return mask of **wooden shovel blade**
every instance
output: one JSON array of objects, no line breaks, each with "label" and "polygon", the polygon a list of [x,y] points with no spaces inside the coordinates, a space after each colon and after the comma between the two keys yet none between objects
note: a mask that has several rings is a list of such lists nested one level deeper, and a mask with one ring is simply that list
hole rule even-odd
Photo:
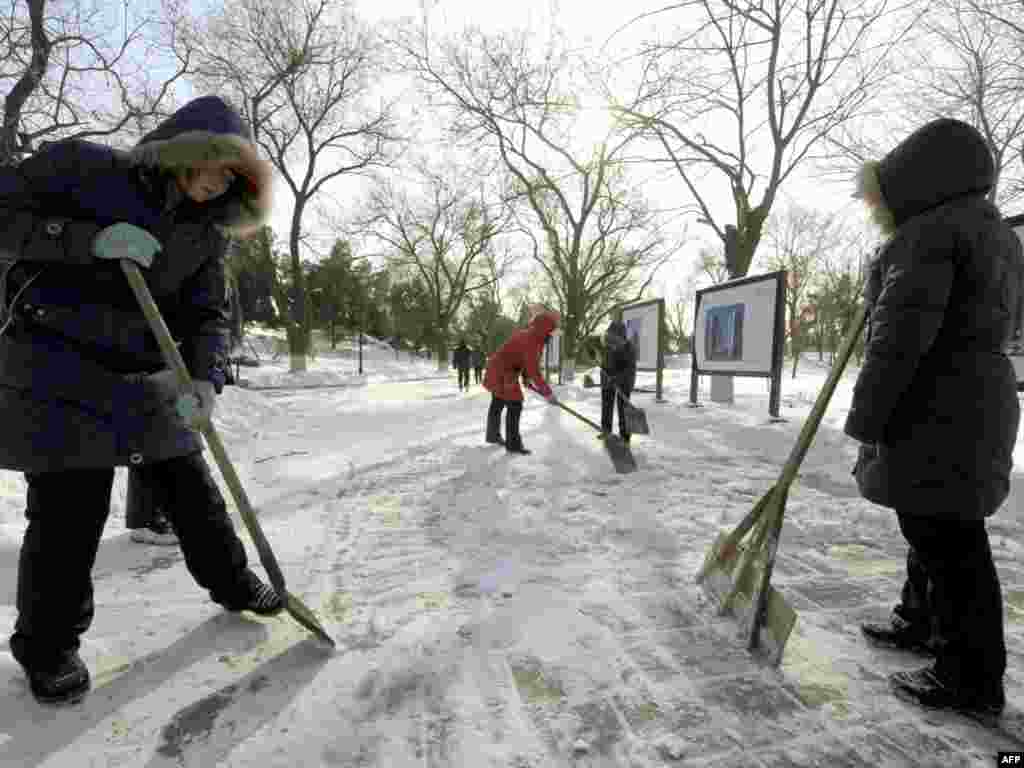
[{"label": "wooden shovel blade", "polygon": [[[742,544],[729,547],[729,534],[720,532],[706,558],[702,571],[704,575],[700,583],[705,594],[720,609],[731,596],[730,612],[736,619],[745,636],[749,633],[755,591],[764,567],[764,553],[755,554],[752,567],[736,574],[737,566],[746,550],[746,545]],[[774,664],[778,663],[796,621],[797,613],[779,592],[769,585],[765,619],[760,636],[762,653]],[[742,579],[738,584],[736,578]]]}]

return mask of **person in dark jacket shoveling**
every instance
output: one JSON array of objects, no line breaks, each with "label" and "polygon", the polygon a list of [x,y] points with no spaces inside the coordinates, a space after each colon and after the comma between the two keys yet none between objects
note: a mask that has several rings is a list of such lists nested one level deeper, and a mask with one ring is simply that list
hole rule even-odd
[{"label": "person in dark jacket shoveling", "polygon": [[[32,694],[45,703],[78,701],[90,687],[90,675],[77,650],[94,614],[91,573],[108,512],[115,466],[129,466],[138,471],[177,532],[190,574],[225,609],[270,615],[283,610],[283,600],[248,568],[245,551],[202,454],[197,426],[209,419],[225,378],[228,329],[224,266],[227,237],[254,234],[270,214],[271,168],[258,154],[239,115],[219,97],[204,97],[188,103],[127,152],[79,140],[51,143],[10,171],[13,177],[0,201],[0,257],[4,262],[6,312],[0,346],[0,468],[25,472],[27,483],[27,525],[19,558],[16,621],[9,648],[27,674]],[[127,259],[139,265],[195,381],[193,392],[180,392],[118,262]]]},{"label": "person in dark jacket shoveling", "polygon": [[[485,442],[504,445],[510,454],[531,454],[523,445],[520,429],[520,422],[523,406],[524,395],[519,382],[524,375],[530,387],[553,405],[557,399],[541,373],[540,358],[548,336],[556,330],[560,317],[558,313],[537,307],[533,318],[527,328],[514,331],[510,337],[488,360],[483,386],[492,393],[492,401],[488,413]],[[504,440],[500,433],[502,410],[506,410],[506,435]]]},{"label": "person in dark jacket shoveling", "polygon": [[625,413],[629,398],[635,385],[637,357],[634,345],[627,337],[625,324],[620,320],[614,320],[609,326],[606,332],[603,365],[601,369],[601,421],[602,429],[601,438],[605,438],[612,433],[615,404],[618,403],[618,417],[620,434],[624,442],[629,443],[631,436],[628,429]]},{"label": "person in dark jacket shoveling", "polygon": [[864,363],[857,379],[844,432],[861,442],[855,475],[864,498],[895,510],[901,531],[911,549],[904,598],[889,625],[863,625],[870,640],[911,650],[926,650],[934,625],[938,638],[933,666],[889,677],[896,695],[927,707],[995,717],[1003,711],[1006,657],[1001,590],[984,521],[1007,499],[1019,418],[1015,373],[1003,351],[1021,287],[1016,276],[1023,257],[1020,243],[986,196],[995,181],[995,165],[984,139],[971,125],[951,119],[938,119],[915,131],[878,162],[866,164],[859,174],[857,191],[888,238],[871,266],[865,294],[870,310]]}]

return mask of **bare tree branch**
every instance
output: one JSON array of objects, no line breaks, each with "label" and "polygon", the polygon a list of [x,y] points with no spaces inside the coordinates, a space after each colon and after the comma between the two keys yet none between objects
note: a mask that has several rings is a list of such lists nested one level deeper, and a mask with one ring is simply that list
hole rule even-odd
[{"label": "bare tree branch", "polygon": [[437,103],[451,113],[451,134],[455,140],[484,142],[495,151],[508,177],[506,198],[515,211],[516,228],[529,242],[531,256],[563,318],[563,349],[567,359],[573,359],[578,340],[619,303],[637,297],[650,283],[653,274],[674,252],[655,215],[629,187],[620,158],[637,133],[613,125],[593,146],[582,146],[574,140],[585,106],[578,94],[585,89],[587,61],[571,52],[557,33],[542,45],[526,30],[492,34],[469,28],[458,38],[435,42],[421,29],[406,27],[396,30],[392,43],[407,71],[416,75]]},{"label": "bare tree branch", "polygon": [[199,81],[234,97],[250,120],[256,140],[284,180],[295,202],[289,232],[290,263],[295,299],[288,327],[293,369],[304,369],[310,326],[301,257],[306,209],[314,198],[325,191],[329,183],[346,174],[361,174],[391,164],[400,144],[393,102],[374,103],[375,78],[383,71],[374,35],[357,19],[349,2],[333,3],[328,0],[241,0],[225,8],[220,15],[196,24],[192,34],[200,66]]},{"label": "bare tree branch", "polygon": [[[688,25],[640,47],[640,76],[631,99],[617,98],[609,85],[607,93],[623,120],[659,145],[700,209],[700,222],[709,226],[725,245],[727,224],[737,227],[734,277],[746,274],[762,236],[763,226],[784,183],[826,138],[858,116],[889,72],[884,68],[894,47],[906,36],[910,23],[884,34],[880,27],[897,17],[888,0],[877,0],[854,7],[839,0],[726,0],[722,3],[703,0],[671,7]],[[723,183],[731,194],[734,221],[713,215],[711,200]]]},{"label": "bare tree branch", "polygon": [[[0,17],[0,45],[5,55],[0,58],[0,80],[13,83],[4,99],[3,121],[0,130],[0,164],[12,163],[31,152],[38,140],[107,137],[131,128],[135,134],[143,131],[156,119],[166,116],[174,107],[174,85],[193,71],[190,47],[181,35],[183,19],[178,7],[167,1],[159,15],[136,19],[117,44],[101,9],[73,3],[61,4],[55,14],[47,14],[47,0],[26,0],[27,11],[13,2],[8,13]],[[155,79],[145,64],[160,60],[159,75]]]}]

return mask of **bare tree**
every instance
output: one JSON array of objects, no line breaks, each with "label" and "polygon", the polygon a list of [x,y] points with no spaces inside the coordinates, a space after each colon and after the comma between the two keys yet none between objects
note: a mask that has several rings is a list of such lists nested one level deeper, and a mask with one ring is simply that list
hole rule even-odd
[{"label": "bare tree", "polygon": [[970,0],[971,7],[977,12],[1003,25],[1017,35],[1019,40],[1024,41],[1024,5],[1018,0]]},{"label": "bare tree", "polygon": [[730,272],[723,248],[703,247],[699,252],[696,267],[697,275],[707,278],[713,286],[730,280]]},{"label": "bare tree", "polygon": [[[957,116],[974,125],[986,139],[995,161],[997,177],[988,198],[1004,205],[1024,195],[1024,178],[1020,175],[1021,146],[1024,141],[1024,101],[1020,98],[1024,83],[1024,68],[1019,58],[1024,35],[977,7],[976,0],[940,0],[932,5],[923,25],[926,34],[910,53],[914,66],[908,67],[909,81],[900,94],[909,113],[917,124],[938,117]],[[1018,169],[1017,176],[1012,175],[1013,167]],[[938,63],[935,51],[941,51]]]},{"label": "bare tree", "polygon": [[[746,275],[762,236],[762,230],[783,184],[831,132],[860,115],[888,73],[884,66],[891,48],[904,36],[905,28],[882,32],[882,27],[892,22],[887,0],[853,4],[838,0],[740,0],[721,3],[701,0],[667,6],[656,13],[680,17],[689,27],[671,31],[669,40],[649,42],[640,50],[640,82],[632,99],[615,99],[619,115],[653,139],[686,188],[702,221],[723,241],[732,277]],[[711,201],[718,192],[727,192],[733,203],[732,222],[715,218]]]},{"label": "bare tree", "polygon": [[400,188],[393,180],[379,180],[371,196],[371,218],[362,225],[390,247],[389,265],[420,278],[426,286],[435,325],[439,332],[435,347],[439,371],[447,368],[448,334],[468,295],[493,290],[507,265],[495,259],[491,244],[509,225],[508,211],[502,202],[488,204],[464,175],[460,176],[433,169],[422,160],[415,165],[420,188],[410,190],[408,184]]},{"label": "bare tree", "polygon": [[674,300],[667,302],[666,311],[666,329],[670,340],[677,353],[688,351],[687,346],[691,339],[694,323],[694,303],[696,288],[696,279],[692,276],[684,285],[678,288]]},{"label": "bare tree", "polygon": [[[107,137],[129,128],[140,133],[156,118],[168,115],[173,105],[174,85],[192,70],[191,50],[181,35],[183,21],[177,6],[167,3],[159,14],[129,19],[127,4],[122,26],[111,32],[109,9],[75,0],[55,4],[55,10],[48,9],[46,0],[26,0],[25,4],[12,0],[0,18],[0,88],[6,90],[0,134],[0,165],[13,163],[31,152],[40,140]],[[154,63],[163,67],[161,76],[153,76]]]},{"label": "bare tree", "polygon": [[[566,320],[563,324],[564,357],[570,361],[575,358],[575,342],[589,336],[621,306],[642,299],[658,271],[674,254],[674,249],[661,233],[659,223],[645,201],[626,187],[622,167],[606,169],[603,181],[607,189],[594,195],[594,203],[584,235],[577,240],[573,225],[542,190],[534,190],[528,206],[516,208],[519,230],[529,243],[531,259],[540,267],[542,302],[556,308]],[[534,226],[539,219],[547,238],[538,237]],[[552,246],[552,234],[556,237],[557,247]],[[567,338],[571,332],[573,340],[571,348]],[[519,201],[529,197],[528,193],[518,197]],[[571,361],[563,368],[572,369]]]},{"label": "bare tree", "polygon": [[239,0],[223,8],[220,14],[196,24],[194,34],[200,65],[200,80],[235,98],[252,124],[254,137],[281,175],[295,202],[288,235],[292,290],[291,311],[286,316],[292,370],[305,370],[311,324],[301,260],[306,209],[328,183],[345,174],[359,174],[389,163],[399,142],[392,103],[372,103],[377,76],[383,71],[374,34],[357,19],[348,2],[334,3],[327,0]]},{"label": "bare tree", "polygon": [[[815,305],[815,319],[820,360],[827,345],[833,359],[842,339],[847,333],[863,300],[863,289],[867,274],[868,261],[873,251],[877,233],[871,225],[864,223],[861,227],[837,224],[836,237],[821,259],[815,281],[815,288],[808,298]],[[863,338],[854,348],[859,360],[863,352]]]},{"label": "bare tree", "polygon": [[452,111],[451,134],[462,142],[486,142],[497,154],[509,178],[509,199],[516,206],[519,228],[531,245],[531,256],[546,279],[548,291],[562,314],[564,367],[572,374],[576,343],[619,303],[642,296],[657,269],[672,253],[665,246],[651,211],[627,186],[618,160],[632,135],[609,132],[591,146],[580,147],[574,136],[586,107],[577,95],[585,86],[579,58],[571,54],[557,33],[536,47],[539,36],[523,30],[492,34],[470,28],[460,37],[435,44],[424,30],[404,29],[393,40],[406,67],[418,76],[437,104]]},{"label": "bare tree", "polygon": [[839,241],[840,233],[835,218],[831,215],[797,205],[792,204],[771,218],[766,231],[771,250],[764,253],[763,261],[766,267],[773,270],[787,270],[786,298],[787,328],[786,333],[793,361],[792,376],[796,377],[798,363],[808,337],[808,323],[805,317],[808,295],[826,256]]}]

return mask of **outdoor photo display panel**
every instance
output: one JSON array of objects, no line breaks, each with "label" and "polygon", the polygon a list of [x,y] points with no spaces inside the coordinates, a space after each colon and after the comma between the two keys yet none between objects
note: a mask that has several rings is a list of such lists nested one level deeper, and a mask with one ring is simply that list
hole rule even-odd
[{"label": "outdoor photo display panel", "polygon": [[637,368],[643,370],[656,370],[659,366],[659,337],[661,301],[657,300],[629,306],[622,308],[622,320],[626,327],[627,337],[632,341],[637,352]]},{"label": "outdoor photo display panel", "polygon": [[728,283],[698,292],[694,339],[695,364],[702,373],[731,373],[769,376],[773,374],[777,361],[776,335],[777,331],[777,305],[780,299],[778,272],[758,278],[744,279],[734,286]]}]

